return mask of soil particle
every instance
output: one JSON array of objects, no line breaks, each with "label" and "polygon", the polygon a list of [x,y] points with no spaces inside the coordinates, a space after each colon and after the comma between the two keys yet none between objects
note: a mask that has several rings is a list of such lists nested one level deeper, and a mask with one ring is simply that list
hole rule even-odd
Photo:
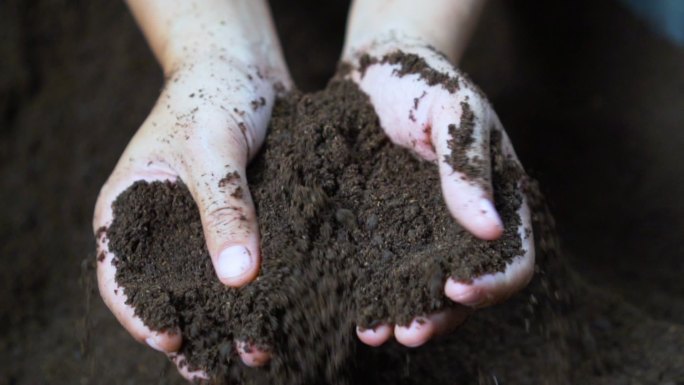
[{"label": "soil particle", "polygon": [[266,101],[264,97],[260,97],[259,99],[256,99],[250,102],[251,107],[253,111],[255,111],[262,107],[266,105]]},{"label": "soil particle", "polygon": [[[108,231],[110,249],[117,257],[116,279],[139,317],[153,330],[180,330],[185,340],[180,351],[191,369],[203,368],[219,382],[286,384],[315,383],[346,384],[349,378],[347,362],[355,354],[354,326],[372,327],[381,322],[408,324],[412,319],[451,306],[441,290],[448,276],[466,281],[483,274],[501,271],[511,259],[523,254],[517,232],[521,222],[517,212],[523,198],[516,186],[524,174],[516,164],[500,154],[499,141],[492,141],[494,198],[505,227],[503,238],[494,242],[475,239],[451,218],[440,194],[438,171],[433,164],[416,160],[408,151],[389,143],[367,98],[352,82],[334,81],[322,92],[305,95],[294,93],[276,103],[266,144],[247,171],[259,221],[263,261],[259,279],[241,289],[225,288],[216,278],[203,236],[198,210],[186,186],[180,183],[139,181],[121,194],[113,204],[114,220]],[[273,350],[273,361],[264,369],[247,369],[240,363],[232,344],[234,340],[248,341]],[[240,177],[233,171],[220,181],[223,186]]]},{"label": "soil particle", "polygon": [[413,107],[415,111],[418,107],[421,99],[427,95],[427,92],[425,91],[422,92],[421,96],[414,98],[413,103]]},{"label": "soil particle", "polygon": [[231,196],[237,199],[241,199],[243,196],[243,190],[241,186],[238,186],[231,194]]},{"label": "soil particle", "polygon": [[107,228],[106,226],[101,226],[96,230],[95,235],[95,239],[98,240],[104,235],[106,234]]},{"label": "soil particle", "polygon": [[226,176],[221,179],[218,183],[218,187],[221,188],[225,187],[232,183],[234,183],[240,180],[240,176],[238,172],[237,171],[234,171],[227,173]]}]

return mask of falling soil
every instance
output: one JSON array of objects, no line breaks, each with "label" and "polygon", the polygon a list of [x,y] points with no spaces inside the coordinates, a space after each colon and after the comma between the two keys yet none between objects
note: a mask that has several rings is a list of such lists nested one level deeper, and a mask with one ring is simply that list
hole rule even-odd
[{"label": "falling soil", "polygon": [[260,157],[255,161],[247,174],[259,217],[263,262],[259,279],[243,289],[225,288],[216,277],[205,244],[198,210],[187,188],[182,183],[160,182],[138,182],[120,195],[113,205],[114,220],[108,231],[110,250],[116,254],[117,279],[137,313],[151,330],[180,330],[185,340],[181,351],[191,369],[204,369],[216,378],[248,376],[240,367],[233,348],[233,339],[253,342],[276,350],[269,383],[290,384],[317,380],[323,376],[330,382],[341,382],[344,377],[339,375],[353,350],[353,326],[372,327],[379,322],[406,324],[416,317],[452,306],[442,292],[447,276],[466,281],[483,274],[502,271],[510,260],[523,254],[519,233],[522,196],[517,186],[524,174],[515,161],[500,155],[500,135],[492,135],[494,199],[505,226],[504,235],[497,241],[482,241],[469,234],[451,217],[441,196],[438,171],[434,164],[418,160],[406,150],[392,144],[384,135],[367,97],[350,81],[336,81],[320,92],[306,95],[293,94],[281,101],[274,111],[271,129]]}]

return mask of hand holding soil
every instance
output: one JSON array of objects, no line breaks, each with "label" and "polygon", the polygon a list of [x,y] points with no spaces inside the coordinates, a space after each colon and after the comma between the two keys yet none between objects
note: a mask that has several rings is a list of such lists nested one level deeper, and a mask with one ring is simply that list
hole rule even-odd
[{"label": "hand holding soil", "polygon": [[[241,67],[236,62],[227,61],[206,61],[187,65],[172,74],[151,113],[130,143],[108,181],[102,189],[95,212],[94,227],[99,234],[99,253],[98,274],[102,296],[119,320],[136,339],[147,342],[153,348],[168,353],[178,351],[182,337],[177,330],[154,332],[144,325],[125,302],[124,292],[114,280],[116,267],[102,231],[112,224],[112,203],[117,196],[137,181],[183,181],[188,187],[199,209],[209,253],[218,278],[224,285],[243,286],[257,276],[260,258],[255,211],[245,177],[246,164],[262,143],[275,96],[272,82],[265,79],[257,68]],[[245,356],[245,361],[252,364],[265,358],[258,354]],[[154,317],[152,313],[141,316]]]},{"label": "hand holding soil", "polygon": [[[132,1],[128,4],[141,27],[166,76],[165,86],[151,113],[129,144],[99,196],[95,211],[94,226],[98,240],[98,282],[104,301],[124,326],[136,339],[170,355],[177,364],[184,362],[184,357],[174,353],[182,346],[185,333],[179,333],[179,325],[163,325],[150,329],[150,319],[163,318],[165,314],[130,308],[135,301],[132,289],[120,288],[118,258],[112,255],[107,232],[113,221],[112,202],[136,181],[168,181],[185,183],[199,212],[204,243],[211,261],[212,275],[205,280],[219,280],[222,285],[237,287],[245,285],[256,277],[261,259],[255,211],[246,178],[246,166],[262,144],[277,92],[285,90],[291,82],[275,36],[266,4],[262,2],[239,3],[235,2],[209,1],[197,4],[180,1]],[[236,345],[244,362],[249,365],[260,365],[269,358],[266,354],[239,341]],[[188,379],[207,376],[201,371],[190,372],[185,365],[179,365],[182,374]],[[157,293],[151,283],[143,291]],[[149,204],[142,211],[155,211]],[[150,258],[151,263],[165,263]]]},{"label": "hand holding soil", "polygon": [[[350,59],[352,71],[346,76],[351,79],[368,95],[384,131],[394,143],[407,148],[423,159],[438,164],[442,193],[452,216],[465,228],[480,239],[497,240],[503,233],[503,224],[494,206],[491,169],[493,150],[521,167],[510,142],[498,118],[483,93],[464,75],[455,68],[444,55],[424,44],[411,44],[393,39],[354,53]],[[503,272],[486,274],[470,280],[448,279],[444,289],[446,295],[455,302],[473,308],[484,307],[505,299],[525,286],[532,276],[534,263],[534,247],[532,237],[523,230],[531,225],[528,205],[524,201],[519,210],[522,220],[520,231],[524,255],[508,264]],[[412,322],[409,326],[382,325],[370,330],[359,330],[360,339],[370,345],[381,345],[393,334],[400,343],[409,346],[420,346],[432,336],[451,330],[466,318],[467,309],[458,307]],[[492,140],[494,134],[498,139]]]}]

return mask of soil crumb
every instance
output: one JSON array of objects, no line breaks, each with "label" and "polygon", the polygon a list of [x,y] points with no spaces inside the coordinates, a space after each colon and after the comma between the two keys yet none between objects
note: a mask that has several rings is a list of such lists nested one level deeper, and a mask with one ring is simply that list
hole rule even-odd
[{"label": "soil crumb", "polygon": [[[379,126],[378,119],[366,96],[350,81],[334,81],[323,91],[311,94],[292,93],[276,105],[266,143],[247,173],[259,220],[263,261],[259,279],[242,289],[224,288],[216,277],[204,241],[198,210],[185,184],[165,182],[137,182],[118,197],[113,206],[115,219],[108,230],[109,246],[116,256],[117,280],[137,313],[152,330],[179,330],[185,339],[181,351],[191,369],[203,369],[220,382],[290,384],[303,383],[346,383],[347,361],[356,349],[354,326],[373,327],[379,322],[406,324],[414,318],[451,306],[441,290],[448,276],[467,281],[482,274],[502,271],[509,261],[523,253],[518,233],[521,221],[517,212],[523,199],[516,185],[524,175],[519,166],[500,154],[500,136],[492,136],[492,177],[496,206],[506,227],[503,237],[496,241],[478,241],[452,219],[441,195],[437,168],[389,142]],[[232,341],[248,341],[274,350],[274,358],[266,369],[247,369],[240,363]]]}]

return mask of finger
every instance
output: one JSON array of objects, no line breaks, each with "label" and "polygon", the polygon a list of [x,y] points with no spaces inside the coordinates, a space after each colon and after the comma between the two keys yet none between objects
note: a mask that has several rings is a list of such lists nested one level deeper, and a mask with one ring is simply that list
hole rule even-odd
[{"label": "finger", "polygon": [[169,169],[163,166],[150,166],[139,172],[133,172],[125,167],[118,167],[101,191],[96,207],[93,224],[97,238],[98,258],[97,268],[98,288],[105,303],[117,319],[132,336],[141,343],[145,343],[156,350],[168,353],[176,351],[181,347],[182,337],[176,329],[164,332],[155,332],[146,327],[141,319],[135,315],[134,309],[126,303],[127,298],[123,289],[115,281],[116,269],[113,262],[115,255],[109,251],[106,230],[111,224],[113,217],[111,205],[118,195],[126,189],[136,180],[156,181],[161,180],[175,180],[174,176]]},{"label": "finger", "polygon": [[491,170],[489,146],[489,137],[494,113],[483,98],[470,89],[466,89],[456,95],[450,95],[433,104],[431,113],[432,119],[432,139],[437,155],[443,196],[451,213],[463,227],[481,239],[490,240],[499,238],[503,232],[503,224],[492,202]]},{"label": "finger", "polygon": [[245,174],[247,152],[245,143],[240,137],[229,135],[228,140],[210,141],[194,143],[200,147],[193,151],[196,156],[181,174],[181,178],[185,180],[199,208],[208,250],[218,277],[225,285],[240,287],[252,281],[258,273],[260,258],[256,217]]},{"label": "finger", "polygon": [[190,370],[186,360],[185,356],[181,354],[169,354],[169,358],[176,366],[178,370],[179,374],[189,381],[192,382],[209,380],[209,376],[205,372],[201,370]]},{"label": "finger", "polygon": [[503,301],[526,286],[533,277],[535,256],[530,212],[526,196],[518,212],[521,218],[521,224],[517,233],[521,237],[523,254],[512,261],[503,272],[485,275],[468,282],[459,282],[449,277],[445,285],[445,294],[453,301],[468,306],[478,308],[485,307]]},{"label": "finger", "polygon": [[455,307],[424,317],[416,318],[408,326],[395,326],[394,333],[396,340],[403,345],[410,347],[417,347],[422,345],[433,337],[449,333],[456,329],[459,325],[463,323],[469,314],[468,310],[462,307]]},{"label": "finger", "polygon": [[390,339],[393,333],[393,327],[387,324],[381,324],[373,328],[364,329],[357,326],[356,332],[359,339],[365,344],[374,347],[380,346]]},{"label": "finger", "polygon": [[236,341],[236,347],[237,351],[241,358],[244,364],[251,367],[259,367],[265,365],[271,358],[271,354],[269,351],[261,349],[252,344],[247,343],[243,341]]}]

